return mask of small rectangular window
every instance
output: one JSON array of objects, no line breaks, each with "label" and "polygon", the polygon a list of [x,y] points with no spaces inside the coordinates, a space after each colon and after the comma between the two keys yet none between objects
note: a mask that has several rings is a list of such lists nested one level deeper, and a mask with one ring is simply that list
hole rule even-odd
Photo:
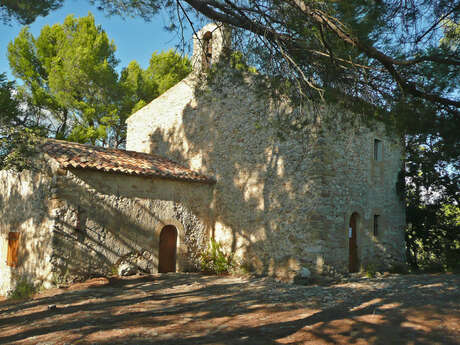
[{"label": "small rectangular window", "polygon": [[383,158],[383,145],[382,141],[378,139],[374,139],[374,160],[377,161],[381,161]]},{"label": "small rectangular window", "polygon": [[378,215],[374,215],[373,231],[373,235],[376,237],[378,236],[379,232],[379,228],[380,216]]},{"label": "small rectangular window", "polygon": [[8,237],[8,242],[7,261],[7,265],[12,267],[16,267],[17,266],[18,258],[18,253],[19,241],[20,233],[18,232],[9,232]]}]

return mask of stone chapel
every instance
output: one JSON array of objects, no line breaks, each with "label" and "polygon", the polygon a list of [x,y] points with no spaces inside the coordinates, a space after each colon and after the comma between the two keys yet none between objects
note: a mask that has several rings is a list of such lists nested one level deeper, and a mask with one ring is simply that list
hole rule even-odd
[{"label": "stone chapel", "polygon": [[355,272],[370,264],[385,267],[404,262],[405,245],[404,241],[405,209],[397,190],[398,175],[403,167],[403,149],[401,138],[389,132],[381,122],[369,123],[355,115],[331,105],[323,105],[319,111],[311,112],[309,107],[295,107],[283,97],[273,98],[259,77],[246,71],[238,71],[225,64],[231,45],[230,29],[218,24],[208,24],[193,37],[193,73],[128,118],[127,150],[104,148],[49,139],[40,146],[35,160],[37,168],[20,172],[0,171],[0,293],[5,294],[20,279],[26,277],[45,286],[68,280],[108,273],[120,267],[148,273],[199,270],[199,255],[213,239],[221,243],[225,251],[234,253],[236,262],[257,273],[291,279],[304,267],[315,273]]},{"label": "stone chapel", "polygon": [[[301,130],[290,130],[290,125],[295,125],[297,112],[306,113],[309,109],[292,109],[286,102],[273,100],[264,95],[250,76],[237,77],[227,74],[202,81],[195,72],[133,115],[128,119],[127,150],[166,155],[200,172],[216,179],[211,203],[212,215],[211,236],[224,244],[257,272],[275,275],[304,266],[317,271],[332,269],[352,272],[369,263],[389,265],[404,261],[404,236],[405,214],[404,205],[397,192],[398,174],[403,167],[401,138],[387,133],[383,124],[368,125],[358,119],[351,122],[344,111],[325,106],[321,116],[314,118]],[[229,47],[231,39],[229,30],[223,26],[208,24],[194,38],[193,67],[204,75],[210,66],[216,64]]]}]

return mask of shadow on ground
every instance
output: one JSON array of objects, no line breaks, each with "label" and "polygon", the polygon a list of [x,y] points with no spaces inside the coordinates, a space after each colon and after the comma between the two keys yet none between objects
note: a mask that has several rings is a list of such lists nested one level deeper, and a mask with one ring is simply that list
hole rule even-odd
[{"label": "shadow on ground", "polygon": [[[104,344],[340,344],[460,344],[460,275],[418,275],[398,276],[369,280],[363,279],[327,286],[298,286],[279,283],[267,278],[248,278],[205,276],[197,274],[168,274],[161,275],[108,280],[104,278],[96,279],[64,289],[49,290],[29,301],[18,302],[0,301],[0,343],[40,344],[80,344],[93,343]],[[56,305],[55,310],[49,310],[48,305]]]}]

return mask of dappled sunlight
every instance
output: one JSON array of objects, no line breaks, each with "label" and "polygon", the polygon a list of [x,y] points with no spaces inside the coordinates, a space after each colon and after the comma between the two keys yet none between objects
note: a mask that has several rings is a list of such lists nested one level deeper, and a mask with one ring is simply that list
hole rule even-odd
[{"label": "dappled sunlight", "polygon": [[431,331],[431,328],[429,327],[424,326],[423,324],[406,321],[401,323],[401,327],[413,329],[412,330],[427,332],[427,333]]},{"label": "dappled sunlight", "polygon": [[[233,77],[218,74],[215,81],[187,78],[169,98],[152,102],[148,109],[142,110],[129,121],[131,128],[128,137],[132,149],[164,155],[203,173],[213,176],[217,180],[208,210],[202,217],[211,227],[211,236],[233,252],[240,263],[248,264],[247,268],[262,274],[275,274],[289,281],[302,264],[311,268],[326,267],[325,258],[307,249],[311,247],[325,246],[318,230],[327,219],[313,213],[323,197],[315,191],[319,185],[319,175],[304,173],[314,166],[312,159],[319,136],[313,133],[295,132],[290,127],[292,109],[285,101],[272,99],[258,80],[249,77],[241,79],[241,84],[229,82],[225,79]],[[137,126],[147,126],[151,128],[139,137],[136,133]],[[296,264],[289,263],[289,257],[298,259]],[[183,88],[187,88],[184,98],[180,92]]]},{"label": "dappled sunlight", "polygon": [[349,310],[352,312],[357,311],[358,311],[365,308],[369,307],[369,306],[378,304],[382,302],[382,299],[380,298],[376,298],[361,304]]},{"label": "dappled sunlight", "polygon": [[424,285],[412,286],[412,288],[419,288],[426,289],[439,288],[443,287],[443,283],[441,282],[437,283],[428,285]]},{"label": "dappled sunlight", "polygon": [[[74,171],[70,172],[59,183],[59,216],[55,219],[54,235],[58,245],[54,247],[53,259],[62,277],[67,274],[85,277],[110,274],[122,260],[130,262],[141,272],[155,272],[158,262],[159,230],[166,225],[173,224],[178,230],[177,269],[182,270],[192,269],[196,264],[188,254],[190,245],[196,251],[202,248],[207,237],[207,226],[197,217],[207,209],[211,190],[209,186],[198,185],[193,187],[188,184],[177,181],[169,181],[111,174],[100,174],[89,171]],[[192,235],[190,231],[200,232]]]},{"label": "dappled sunlight", "polygon": [[[54,294],[40,295],[26,303],[0,303],[0,343],[29,341],[55,343],[57,338],[61,342],[73,342],[111,344],[160,344],[164,345],[187,344],[237,344],[244,343],[269,345],[278,344],[416,344],[431,345],[435,343],[456,344],[455,339],[459,335],[460,311],[458,290],[450,290],[428,306],[422,293],[425,289],[408,291],[404,288],[412,283],[420,287],[433,286],[443,281],[444,287],[456,287],[460,282],[460,276],[403,276],[374,281],[363,279],[358,281],[326,286],[300,286],[283,284],[267,278],[248,278],[208,276],[197,274],[159,274],[151,276],[110,279],[97,279],[64,289],[54,289]],[[55,310],[47,310],[51,303],[56,305]]]},{"label": "dappled sunlight", "polygon": [[368,331],[372,330],[372,325],[376,325],[375,326],[383,324],[387,321],[385,316],[378,313],[377,314],[375,308],[374,311],[370,314],[354,317],[353,319],[358,325],[363,326],[363,331]]},{"label": "dappled sunlight", "polygon": [[[1,212],[0,223],[0,257],[0,294],[5,294],[14,289],[19,282],[39,285],[43,284],[49,288],[52,273],[50,263],[51,249],[51,241],[50,230],[53,224],[53,219],[49,212],[52,205],[52,200],[47,200],[50,196],[51,179],[44,173],[38,173],[25,170],[20,173],[6,170],[0,172],[0,208]],[[16,260],[16,267],[7,266],[8,237],[9,232],[19,233]]]},{"label": "dappled sunlight", "polygon": [[393,309],[397,308],[401,306],[401,303],[400,303],[394,302],[396,303],[388,303],[381,305],[378,306],[377,309],[382,310],[386,310]]}]

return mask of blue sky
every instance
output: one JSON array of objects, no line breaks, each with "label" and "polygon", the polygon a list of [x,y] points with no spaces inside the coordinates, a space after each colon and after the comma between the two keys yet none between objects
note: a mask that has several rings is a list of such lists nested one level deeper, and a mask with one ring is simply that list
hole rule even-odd
[{"label": "blue sky", "polygon": [[[95,6],[91,6],[87,1],[67,0],[59,10],[52,12],[46,17],[38,17],[34,23],[29,25],[31,33],[35,36],[38,36],[42,27],[47,24],[52,25],[56,23],[62,23],[67,15],[72,14],[78,17],[86,16],[89,11],[93,14],[97,25],[101,25],[103,29],[107,32],[109,38],[114,41],[117,48],[116,56],[120,61],[118,68],[126,67],[130,61],[135,60],[143,67],[147,67],[151,54],[155,51],[167,50],[175,47],[180,41],[178,36],[173,32],[168,32],[164,30],[164,26],[168,23],[168,17],[166,13],[161,13],[152,18],[151,22],[146,22],[139,18],[129,18],[123,19],[116,16],[106,17],[103,12],[97,10]],[[0,72],[7,72],[8,80],[14,78],[10,71],[7,56],[7,44],[17,36],[22,27],[19,23],[13,22],[11,27],[0,23]],[[192,31],[188,29],[186,39],[191,39]]]}]

